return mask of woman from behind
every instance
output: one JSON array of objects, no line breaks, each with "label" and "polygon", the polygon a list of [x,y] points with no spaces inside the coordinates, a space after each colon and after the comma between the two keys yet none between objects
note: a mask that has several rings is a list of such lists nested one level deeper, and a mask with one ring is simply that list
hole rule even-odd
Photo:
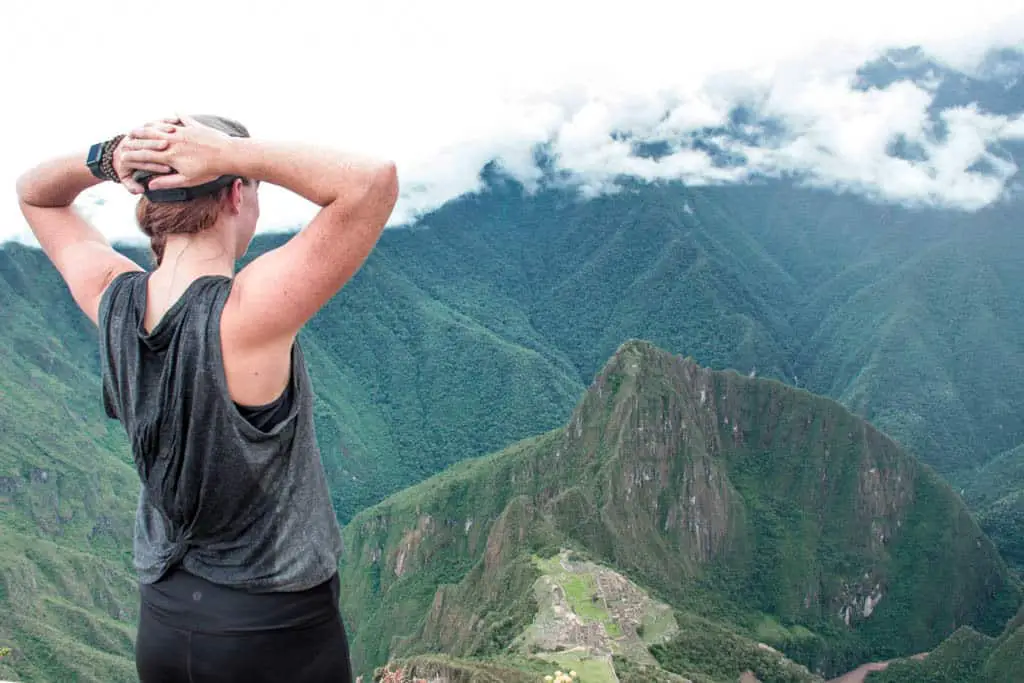
[{"label": "woman from behind", "polygon": [[[98,326],[105,410],[126,430],[141,483],[136,512],[134,558],[142,597],[135,658],[141,683],[271,682],[340,683],[351,680],[348,646],[340,612],[337,567],[342,545],[314,431],[312,388],[297,335],[305,323],[356,273],[375,245],[398,197],[395,166],[307,146],[254,140],[241,124],[224,118],[183,116],[159,120],[79,154],[44,162],[18,179],[18,196],[23,215],[84,313]],[[101,234],[77,215],[70,205],[82,191],[102,181],[120,182],[139,198],[136,215],[152,246],[157,266],[149,272],[112,249]],[[259,214],[258,187],[263,181],[289,189],[321,207],[312,222],[283,245],[256,258],[236,273],[236,262],[247,252]]]}]

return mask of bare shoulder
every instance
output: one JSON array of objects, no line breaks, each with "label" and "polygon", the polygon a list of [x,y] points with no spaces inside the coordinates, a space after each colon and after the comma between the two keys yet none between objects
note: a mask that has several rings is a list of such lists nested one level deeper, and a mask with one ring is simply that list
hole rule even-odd
[{"label": "bare shoulder", "polygon": [[398,198],[397,172],[394,163],[357,161],[343,155],[304,146],[283,146],[269,143],[253,142],[237,147],[239,172],[244,176],[264,180],[293,191],[322,207],[308,225],[280,246],[258,256],[235,276],[233,287],[222,318],[222,336],[225,347],[225,365],[236,401],[249,403],[245,396],[277,397],[287,382],[292,346],[301,328],[339,291],[362,266],[377,243]]},{"label": "bare shoulder", "polygon": [[372,177],[358,188],[360,196],[324,207],[307,226],[282,245],[259,256],[238,273],[233,294],[239,334],[252,344],[289,345],[297,333],[350,279],[361,267],[378,241],[396,200],[397,186],[392,169]]}]

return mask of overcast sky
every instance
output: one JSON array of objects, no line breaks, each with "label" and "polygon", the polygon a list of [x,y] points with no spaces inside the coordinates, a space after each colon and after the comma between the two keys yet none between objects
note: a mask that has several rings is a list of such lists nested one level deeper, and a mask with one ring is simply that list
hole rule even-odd
[{"label": "overcast sky", "polygon": [[[966,170],[985,155],[986,143],[1024,136],[1024,119],[961,110],[949,116],[950,135],[940,144],[927,136],[928,91],[905,83],[881,92],[856,92],[848,87],[851,71],[884,47],[920,44],[943,60],[968,69],[986,47],[1024,43],[1024,4],[1019,0],[922,1],[874,0],[840,3],[775,1],[690,2],[633,0],[617,3],[518,0],[513,3],[378,0],[355,3],[301,1],[132,3],[106,0],[7,0],[0,9],[0,128],[5,133],[0,163],[0,240],[27,234],[12,189],[19,173],[48,155],[86,151],[89,144],[155,117],[178,111],[221,114],[242,120],[255,136],[308,141],[395,159],[403,190],[392,224],[399,224],[477,187],[479,170],[492,158],[527,183],[537,176],[530,151],[539,143],[549,142],[561,168],[572,173],[586,193],[606,191],[614,174],[629,173],[642,178],[679,178],[690,182],[741,181],[750,173],[793,170],[890,201],[921,201],[969,209],[997,200],[1012,169],[990,158],[996,175],[981,177]],[[732,104],[752,95],[790,130],[785,144],[768,149],[746,147],[747,167],[722,171],[701,153],[684,147],[657,161],[633,157],[629,146],[612,138],[612,131],[628,131],[642,139],[680,139],[695,128],[721,122]],[[136,237],[131,195],[107,183],[80,201],[90,218],[114,240]],[[310,216],[313,207],[277,188],[263,188],[260,231],[293,227]],[[886,156],[886,146],[895,132],[922,143],[925,159],[912,164]]]}]

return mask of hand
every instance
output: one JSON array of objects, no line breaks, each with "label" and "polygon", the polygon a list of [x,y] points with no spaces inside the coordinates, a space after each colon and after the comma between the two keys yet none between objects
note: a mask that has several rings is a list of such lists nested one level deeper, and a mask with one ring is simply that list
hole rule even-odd
[{"label": "hand", "polygon": [[[124,157],[126,147],[124,142],[132,136],[126,135],[118,144],[112,155],[112,165],[122,185],[132,194],[142,194],[146,189],[134,179],[133,174],[137,169],[159,174],[170,174],[174,169],[164,164],[139,162],[134,164],[127,162]],[[173,132],[173,124],[178,123],[178,119],[174,118],[148,123],[144,127],[152,128],[166,132]],[[166,141],[161,141],[159,149],[166,148]]]},{"label": "hand", "polygon": [[209,127],[190,117],[183,115],[173,119],[166,119],[155,125],[148,125],[133,131],[120,143],[122,163],[128,168],[150,170],[157,165],[169,169],[171,173],[151,178],[148,185],[151,190],[197,186],[231,172],[228,166],[228,144],[231,139],[227,134]]}]

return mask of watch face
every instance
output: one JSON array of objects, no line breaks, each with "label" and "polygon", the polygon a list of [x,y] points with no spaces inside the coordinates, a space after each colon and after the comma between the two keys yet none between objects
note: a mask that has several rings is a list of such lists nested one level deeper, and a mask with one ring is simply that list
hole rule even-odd
[{"label": "watch face", "polygon": [[91,146],[86,160],[86,164],[93,176],[101,180],[107,179],[103,172],[101,166],[104,144],[98,143]]},{"label": "watch face", "polygon": [[91,167],[98,166],[101,160],[103,147],[102,143],[98,143],[91,146],[86,160],[86,165]]}]

